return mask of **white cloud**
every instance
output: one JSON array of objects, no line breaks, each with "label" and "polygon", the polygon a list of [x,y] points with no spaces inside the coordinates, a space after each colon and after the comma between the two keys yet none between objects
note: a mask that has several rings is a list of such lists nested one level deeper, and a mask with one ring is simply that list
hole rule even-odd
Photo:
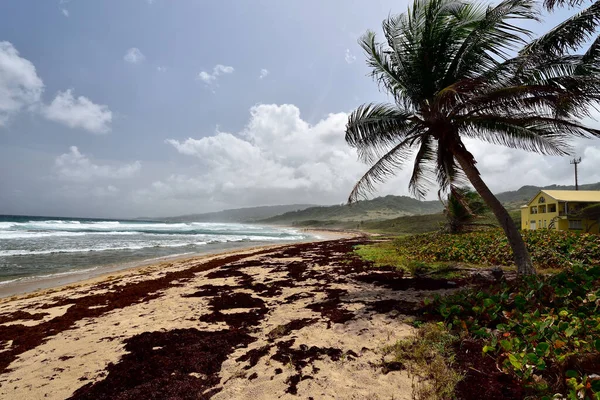
[{"label": "white cloud", "polygon": [[137,64],[142,62],[146,59],[144,55],[139,49],[134,47],[135,48],[130,48],[124,56],[124,60],[129,63],[133,64]]},{"label": "white cloud", "polygon": [[[57,157],[55,161],[55,166],[59,177],[65,180],[85,182],[96,179],[125,179],[130,178],[138,174],[141,169],[141,164],[138,160],[132,163],[119,166],[105,165],[94,164],[86,155],[82,154],[76,146],[71,146],[70,151]],[[116,188],[110,189],[110,185],[107,190],[114,192]]]},{"label": "white cloud", "polygon": [[69,11],[67,9],[63,8],[61,10],[62,14],[66,17],[69,17],[70,15]]},{"label": "white cloud", "polygon": [[237,205],[290,203],[295,202],[337,202],[340,197],[348,194],[353,184],[365,167],[356,161],[356,154],[344,141],[344,128],[348,117],[346,113],[331,114],[313,126],[301,118],[299,109],[293,105],[259,105],[252,108],[250,121],[242,132],[235,134],[217,131],[215,135],[198,139],[191,138],[181,141],[171,139],[166,141],[182,154],[197,158],[199,168],[203,173],[193,177],[180,174],[174,175],[163,181],[156,181],[152,188],[154,195],[170,197],[210,196],[215,201],[229,202],[236,201]]},{"label": "white cloud", "polygon": [[[548,156],[528,152],[521,150],[515,150],[470,139],[466,139],[464,144],[474,155],[483,179],[495,193],[511,190],[516,190],[522,186],[527,185],[543,186],[552,184],[567,185],[574,185],[574,175],[573,166],[569,164],[570,157]],[[574,148],[574,154],[582,155],[583,161],[579,166],[580,174],[580,183],[590,183],[600,181],[600,174],[595,166],[600,163],[600,139],[576,139],[571,141]]]},{"label": "white cloud", "polygon": [[106,105],[102,105],[96,104],[84,96],[74,97],[71,89],[61,92],[59,92],[49,106],[45,106],[42,112],[45,117],[51,120],[62,123],[72,128],[81,128],[94,133],[104,133],[110,131],[110,124],[112,120],[112,113]]},{"label": "white cloud", "polygon": [[28,60],[20,56],[19,53],[10,42],[0,41],[0,126],[5,125],[9,118],[24,108],[34,105],[40,101],[44,86],[42,79],[37,74],[35,66]]},{"label": "white cloud", "polygon": [[351,64],[355,62],[356,60],[356,56],[355,56],[351,53],[350,49],[346,49],[345,55],[344,59],[345,58],[346,63]]},{"label": "white cloud", "polygon": [[[354,184],[367,170],[368,166],[357,161],[356,152],[345,143],[344,134],[348,113],[330,114],[312,126],[301,117],[299,109],[293,105],[259,105],[250,109],[251,117],[247,125],[241,132],[233,133],[218,131],[211,136],[181,140],[170,139],[165,142],[182,154],[196,159],[194,167],[188,171],[180,171],[157,181],[149,188],[138,193],[139,197],[176,207],[198,207],[200,203],[224,204],[228,207],[300,203],[335,204],[345,201]],[[573,172],[568,158],[549,157],[506,148],[468,139],[465,146],[475,155],[483,178],[495,192],[515,190],[524,185],[573,184]],[[600,174],[594,166],[600,164],[600,140],[577,140],[574,144],[576,151],[585,159],[580,166],[580,182],[600,181]],[[399,171],[385,183],[376,185],[376,195],[408,195],[408,184],[412,170],[412,159],[408,159],[405,169]],[[428,199],[437,199],[437,187],[431,186]]]},{"label": "white cloud", "polygon": [[160,72],[165,72],[167,71],[167,67],[163,66],[157,66],[157,71]]},{"label": "white cloud", "polygon": [[198,79],[204,81],[208,86],[216,81],[218,77],[224,74],[231,74],[236,70],[232,67],[219,64],[213,68],[213,72],[209,73],[205,71],[201,71],[198,75]]},{"label": "white cloud", "polygon": [[259,79],[263,79],[268,76],[270,72],[268,71],[270,70],[265,69],[261,69],[261,70],[260,74]]}]

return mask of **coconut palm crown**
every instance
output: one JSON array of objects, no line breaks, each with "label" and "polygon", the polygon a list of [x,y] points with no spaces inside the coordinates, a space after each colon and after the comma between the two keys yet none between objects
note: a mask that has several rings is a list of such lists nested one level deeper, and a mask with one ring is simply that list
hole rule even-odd
[{"label": "coconut palm crown", "polygon": [[519,52],[528,45],[532,46],[531,32],[519,26],[519,20],[538,20],[538,12],[532,0],[505,0],[493,6],[452,0],[416,0],[408,12],[387,18],[383,23],[385,42],[378,42],[374,33],[369,31],[360,40],[374,78],[394,102],[389,104],[364,104],[350,115],[346,131],[346,143],[356,148],[360,159],[371,166],[354,187],[348,201],[353,202],[374,191],[376,185],[410,163],[413,172],[408,187],[418,197],[423,197],[435,182],[445,191],[468,180],[494,213],[507,235],[520,274],[535,274],[530,258],[519,231],[510,216],[482,179],[476,165],[476,161],[465,145],[465,139],[473,139],[549,155],[568,155],[571,150],[567,141],[573,137],[600,136],[600,131],[584,125],[581,121],[600,98],[600,80],[597,74],[588,73],[596,62],[583,59],[586,55],[570,55],[565,52],[545,53],[534,48]]}]

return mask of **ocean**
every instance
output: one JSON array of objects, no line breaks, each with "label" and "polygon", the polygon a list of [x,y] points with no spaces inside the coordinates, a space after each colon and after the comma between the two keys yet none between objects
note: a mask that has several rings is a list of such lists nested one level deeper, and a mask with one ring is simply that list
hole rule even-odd
[{"label": "ocean", "polygon": [[16,282],[75,274],[90,273],[105,266],[125,265],[189,254],[216,252],[242,247],[298,241],[308,239],[311,235],[292,229],[247,224],[190,222],[186,223],[170,223],[146,221],[111,220],[39,217],[28,216],[0,216],[0,286]]}]

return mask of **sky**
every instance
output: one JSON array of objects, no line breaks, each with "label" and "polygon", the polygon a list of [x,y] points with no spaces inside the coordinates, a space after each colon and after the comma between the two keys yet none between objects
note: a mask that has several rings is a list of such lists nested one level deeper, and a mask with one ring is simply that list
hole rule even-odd
[{"label": "sky", "polygon": [[[119,218],[143,216],[169,216],[251,206],[286,204],[339,204],[345,202],[354,183],[368,168],[344,142],[344,128],[349,114],[360,104],[390,100],[373,83],[357,40],[368,28],[380,33],[381,21],[389,15],[406,11],[406,0],[257,0],[253,1],[155,0],[9,0],[0,2],[0,214]],[[515,190],[524,185],[573,184],[573,170],[568,158],[541,156],[469,140],[467,147],[475,154],[483,178],[495,192]],[[600,148],[598,140],[579,140],[574,143],[577,156],[581,156],[580,183],[600,181]],[[378,187],[377,195],[408,195],[408,171],[399,171],[398,175]],[[531,28],[541,33],[565,16],[564,9]],[[436,198],[437,188],[432,188],[429,198]]]}]

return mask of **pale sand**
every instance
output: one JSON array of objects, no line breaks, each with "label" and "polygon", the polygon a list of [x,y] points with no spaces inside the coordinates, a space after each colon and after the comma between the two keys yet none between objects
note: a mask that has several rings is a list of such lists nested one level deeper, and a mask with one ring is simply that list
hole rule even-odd
[{"label": "pale sand", "polygon": [[[263,297],[245,289],[235,289],[234,292],[248,292],[264,301],[269,311],[258,325],[248,331],[256,340],[247,347],[237,348],[223,363],[220,374],[219,392],[214,399],[277,399],[281,398],[348,399],[411,399],[412,381],[403,370],[383,374],[381,369],[382,347],[412,334],[414,330],[395,314],[379,314],[368,310],[366,305],[375,300],[395,299],[412,300],[427,294],[413,291],[398,292],[347,278],[330,284],[329,288],[345,290],[342,307],[356,314],[355,318],[344,323],[332,323],[319,313],[305,307],[309,304],[322,301],[326,296],[318,286],[319,280],[308,279],[293,287],[285,287],[281,296]],[[202,331],[216,331],[229,328],[225,322],[212,323],[202,322],[195,317],[210,313],[208,305],[210,297],[181,297],[196,292],[198,286],[209,283],[215,285],[236,285],[236,277],[206,279],[211,270],[197,274],[183,285],[164,289],[158,298],[114,310],[95,318],[82,318],[71,328],[48,338],[40,345],[19,355],[0,378],[0,399],[65,399],[85,384],[105,379],[108,363],[117,363],[125,353],[124,341],[140,333],[192,328]],[[41,308],[63,297],[76,298],[114,290],[129,284],[163,276],[168,272],[179,271],[224,257],[220,254],[167,262],[94,278],[78,284],[0,300],[0,317],[18,311],[50,313],[41,320],[12,321],[0,327],[18,323],[32,327],[66,313],[70,305],[45,309]],[[310,365],[319,368],[318,373],[310,372],[311,379],[299,381],[297,395],[286,393],[288,378],[298,372],[292,367],[270,359],[278,342],[295,338],[293,349],[302,345],[338,348],[345,354],[350,351],[358,355],[334,361],[326,356],[314,361]],[[240,269],[258,283],[269,283],[286,277],[286,272],[276,272],[269,263],[311,262],[305,255],[285,258],[251,254],[258,249],[245,249],[227,254],[248,254],[236,263],[259,259],[264,264]],[[267,334],[274,328],[301,318],[316,318],[316,322],[276,340],[268,355],[261,358],[255,366],[244,370],[247,364],[235,360],[249,351],[269,344]],[[285,304],[282,299],[297,292],[313,296]],[[336,266],[311,264],[309,270],[328,273]],[[0,342],[0,357],[13,343]],[[275,251],[287,246],[269,246],[261,249]],[[274,374],[275,368],[281,368],[284,373]],[[247,310],[236,309],[227,311],[242,312]],[[255,373],[256,379],[247,380]]]}]

